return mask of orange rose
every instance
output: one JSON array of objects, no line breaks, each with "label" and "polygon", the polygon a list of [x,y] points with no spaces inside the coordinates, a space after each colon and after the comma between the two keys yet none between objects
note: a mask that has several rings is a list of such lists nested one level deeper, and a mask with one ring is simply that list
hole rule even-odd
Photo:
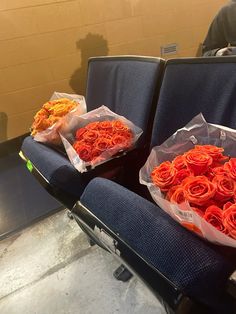
[{"label": "orange rose", "polygon": [[204,174],[204,175],[208,177],[209,180],[212,180],[215,176],[220,175],[228,176],[228,172],[225,170],[223,165],[215,167],[209,167],[208,171]]},{"label": "orange rose", "polygon": [[179,184],[186,178],[190,176],[192,176],[192,172],[189,169],[185,168],[187,169],[182,169],[177,172],[176,177],[177,184]]},{"label": "orange rose", "polygon": [[59,103],[54,105],[48,110],[51,116],[52,115],[53,115],[62,117],[63,116],[73,109],[76,105],[76,103],[73,104],[73,106],[61,103]]},{"label": "orange rose", "polygon": [[97,122],[92,122],[88,124],[87,124],[85,128],[87,129],[98,130],[99,124],[99,122],[95,121]]},{"label": "orange rose", "polygon": [[93,143],[99,136],[99,132],[94,130],[87,130],[87,132],[83,133],[83,139],[87,142],[91,142]]},{"label": "orange rose", "polygon": [[[78,105],[79,104],[75,102],[65,98],[61,98],[51,101],[50,101],[44,104],[41,109],[37,112],[34,118],[34,121],[32,125],[32,130],[31,135],[33,136],[37,134],[37,133],[45,130],[60,120],[62,116],[64,116]],[[56,138],[59,139],[59,136]]]},{"label": "orange rose", "polygon": [[153,181],[155,185],[156,185],[163,191],[168,191],[168,190],[171,186],[176,184],[176,179],[177,169],[168,161],[161,163],[160,165],[154,168],[151,174],[152,181]]},{"label": "orange rose", "polygon": [[214,205],[208,207],[203,217],[206,221],[212,225],[217,229],[222,232],[226,232],[225,227],[223,223],[223,214],[222,210],[218,207]]},{"label": "orange rose", "polygon": [[184,154],[185,160],[189,169],[197,176],[198,175],[204,174],[208,169],[208,167],[212,164],[213,160],[212,157],[207,154],[207,153],[193,149]]},{"label": "orange rose", "polygon": [[173,194],[176,190],[177,189],[183,186],[179,185],[175,185],[173,186],[167,191],[166,195],[166,199],[170,201],[171,198]]},{"label": "orange rose", "polygon": [[172,162],[172,163],[177,170],[186,169],[187,167],[185,160],[185,157],[182,155],[180,155],[175,158],[174,159]]},{"label": "orange rose", "polygon": [[229,207],[233,205],[235,203],[233,203],[229,201],[227,202],[223,205],[223,211],[226,211]]},{"label": "orange rose", "polygon": [[206,201],[203,205],[199,207],[201,211],[205,212],[207,208],[213,205],[215,205],[221,208],[221,204],[215,200],[214,199],[210,199]]},{"label": "orange rose", "polygon": [[38,132],[42,131],[48,128],[49,126],[50,128],[50,124],[48,120],[49,119],[45,119],[45,116],[41,115],[38,115],[35,119],[32,126],[32,133],[30,134],[34,135]]},{"label": "orange rose", "polygon": [[92,151],[91,155],[91,159],[93,160],[100,156],[102,152],[102,151],[96,148],[93,148]]},{"label": "orange rose", "polygon": [[112,138],[112,144],[113,146],[117,146],[123,149],[125,148],[129,148],[131,144],[131,141],[129,140],[127,140],[127,138],[123,136],[119,135],[114,135]]},{"label": "orange rose", "polygon": [[223,223],[229,234],[232,238],[236,239],[236,204],[232,204],[227,210],[223,211]]},{"label": "orange rose", "polygon": [[91,156],[92,150],[91,146],[86,144],[75,142],[73,145],[74,148],[79,156],[83,161],[87,162],[91,161],[92,157]]},{"label": "orange rose", "polygon": [[215,176],[220,175],[228,176],[228,172],[224,169],[224,166],[219,166],[212,168],[211,166],[206,173],[203,175],[207,176],[210,181],[215,177]]},{"label": "orange rose", "polygon": [[98,124],[99,129],[104,130],[110,131],[112,130],[112,126],[111,121],[106,120],[104,121],[99,122],[99,126]]},{"label": "orange rose", "polygon": [[112,126],[114,131],[124,131],[128,130],[128,128],[124,123],[119,120],[113,120],[112,122]]},{"label": "orange rose", "polygon": [[216,167],[212,168],[212,173],[215,175],[228,175],[228,171],[223,167],[225,166],[218,166],[220,167]]},{"label": "orange rose", "polygon": [[214,197],[214,199],[220,201],[220,202],[224,202],[228,200],[233,197],[235,189],[235,182],[229,177],[222,175],[218,175],[213,178],[212,182],[215,186],[216,187],[216,191]]},{"label": "orange rose", "polygon": [[86,128],[81,128],[77,130],[75,136],[76,140],[82,140],[84,135],[87,131]]},{"label": "orange rose", "polygon": [[111,140],[110,140],[106,138],[102,137],[103,138],[98,138],[94,143],[94,148],[98,149],[99,150],[104,151],[111,148],[112,147],[112,143]]},{"label": "orange rose", "polygon": [[231,158],[229,161],[224,164],[224,168],[228,173],[231,178],[235,180],[236,180],[236,158]]},{"label": "orange rose", "polygon": [[215,192],[215,186],[204,176],[198,176],[194,177],[190,177],[185,179],[183,183],[183,186],[186,192],[186,197],[189,202],[193,204],[199,205],[201,206],[202,205],[214,196]]},{"label": "orange rose", "polygon": [[182,186],[179,186],[179,187],[175,189],[175,190],[172,194],[170,198],[170,202],[180,204],[186,201],[186,195],[185,191]]},{"label": "orange rose", "polygon": [[213,145],[197,145],[196,144],[195,149],[206,153],[212,157],[214,164],[215,162],[218,163],[224,161],[225,161],[229,158],[228,157],[223,155],[224,149],[222,147],[218,147]]},{"label": "orange rose", "polygon": [[132,131],[131,130],[127,130],[125,131],[116,131],[114,134],[118,135],[123,136],[128,140],[132,140],[134,137],[134,135]]},{"label": "orange rose", "polygon": [[50,126],[51,126],[61,120],[60,117],[54,116],[49,116],[48,121]]}]

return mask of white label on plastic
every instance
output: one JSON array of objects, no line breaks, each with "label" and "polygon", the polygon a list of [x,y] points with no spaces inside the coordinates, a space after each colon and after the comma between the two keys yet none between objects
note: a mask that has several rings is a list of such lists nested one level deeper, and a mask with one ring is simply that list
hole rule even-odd
[{"label": "white label on plastic", "polygon": [[193,216],[192,212],[188,211],[185,211],[180,209],[176,207],[175,207],[173,208],[172,208],[174,212],[174,213],[180,220],[189,222],[193,222]]},{"label": "white label on plastic", "polygon": [[190,141],[195,145],[196,145],[198,141],[195,136],[191,135],[193,136],[190,136]]},{"label": "white label on plastic", "polygon": [[220,130],[220,139],[222,140],[226,140],[226,132],[222,130]]}]

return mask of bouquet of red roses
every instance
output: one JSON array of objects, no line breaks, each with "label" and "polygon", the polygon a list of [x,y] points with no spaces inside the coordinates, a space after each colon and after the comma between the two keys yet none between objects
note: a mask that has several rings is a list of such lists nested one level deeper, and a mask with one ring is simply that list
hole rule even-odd
[{"label": "bouquet of red roses", "polygon": [[35,114],[33,122],[31,128],[31,134],[36,141],[51,144],[57,145],[61,144],[61,139],[59,133],[59,129],[63,126],[65,116],[69,114],[77,115],[81,115],[87,112],[85,98],[82,96],[74,94],[68,94],[64,93],[54,92],[50,100],[44,104],[40,110]]},{"label": "bouquet of red roses", "polygon": [[94,167],[114,157],[118,154],[122,154],[133,148],[134,145],[139,137],[142,133],[142,130],[136,126],[130,121],[125,118],[114,113],[105,106],[102,106],[81,116],[69,116],[66,120],[66,122],[60,131],[60,134],[67,154],[71,162],[78,171],[83,172],[87,171],[88,166]]},{"label": "bouquet of red roses", "polygon": [[158,205],[182,225],[214,243],[236,247],[236,151],[235,147],[236,135],[236,131],[222,126],[208,124],[201,115],[197,115],[185,128],[179,130],[161,145],[153,149],[145,165],[140,171],[140,183],[147,185],[152,196]]}]

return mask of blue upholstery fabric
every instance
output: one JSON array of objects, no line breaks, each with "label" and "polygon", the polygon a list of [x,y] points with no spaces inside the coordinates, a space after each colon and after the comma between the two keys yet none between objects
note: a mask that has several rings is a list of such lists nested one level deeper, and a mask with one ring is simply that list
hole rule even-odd
[{"label": "blue upholstery fabric", "polygon": [[[153,100],[156,89],[159,76],[163,67],[163,61],[158,58],[134,57],[128,57],[114,57],[92,58],[89,63],[86,96],[86,102],[89,111],[103,105],[105,105],[115,112],[127,118],[143,129],[144,133],[141,137],[139,144],[143,143],[147,128],[150,127],[149,118],[155,104]],[[56,151],[44,145],[37,143],[31,137],[27,137],[24,142],[22,148],[23,153],[29,158],[47,180],[53,185],[71,193],[79,198],[86,184],[80,173],[76,171],[69,161]]]},{"label": "blue upholstery fabric", "polygon": [[231,313],[231,300],[223,293],[228,276],[233,272],[235,267],[229,261],[219,254],[214,246],[209,244],[183,228],[158,207],[130,191],[113,182],[100,178],[96,178],[89,183],[81,197],[81,203],[88,208],[91,212],[114,232],[119,234],[120,238],[124,240],[127,244],[164,275],[186,294],[216,309],[214,313]]},{"label": "blue upholstery fabric", "polygon": [[178,129],[186,125],[193,117],[202,112],[207,122],[212,123],[221,124],[229,127],[236,128],[236,108],[235,104],[236,94],[236,57],[218,58],[211,58],[203,58],[171,60],[167,61],[161,89],[158,102],[153,129],[152,140],[152,147],[161,144]]},{"label": "blue upholstery fabric", "polygon": [[68,159],[64,156],[56,151],[45,145],[37,142],[33,140],[33,138],[29,136],[23,142],[21,150],[25,153],[26,157],[34,164],[41,174],[45,177],[48,182],[54,186],[63,190],[77,197],[82,193],[85,186],[82,176],[80,176],[78,172],[72,165]]},{"label": "blue upholstery fabric", "polygon": [[142,138],[145,138],[146,133],[151,111],[152,109],[153,98],[157,85],[158,78],[161,71],[162,64],[158,58],[132,57],[103,57],[99,58],[91,58],[89,62],[86,97],[86,101],[89,111],[103,105],[109,107],[112,111],[124,116],[138,126],[144,131]]}]

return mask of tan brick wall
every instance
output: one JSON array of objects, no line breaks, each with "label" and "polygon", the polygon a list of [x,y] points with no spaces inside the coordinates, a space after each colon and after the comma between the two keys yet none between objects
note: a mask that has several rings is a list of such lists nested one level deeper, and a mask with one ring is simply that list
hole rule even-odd
[{"label": "tan brick wall", "polygon": [[178,54],[171,57],[195,56],[199,46],[205,36],[211,20],[218,10],[226,1],[222,0],[65,0],[0,0],[0,7],[0,141],[20,135],[28,131],[34,114],[51,95],[55,91],[84,93],[88,57],[99,55],[130,54],[160,56],[160,46],[172,43],[177,43],[179,48]]}]

